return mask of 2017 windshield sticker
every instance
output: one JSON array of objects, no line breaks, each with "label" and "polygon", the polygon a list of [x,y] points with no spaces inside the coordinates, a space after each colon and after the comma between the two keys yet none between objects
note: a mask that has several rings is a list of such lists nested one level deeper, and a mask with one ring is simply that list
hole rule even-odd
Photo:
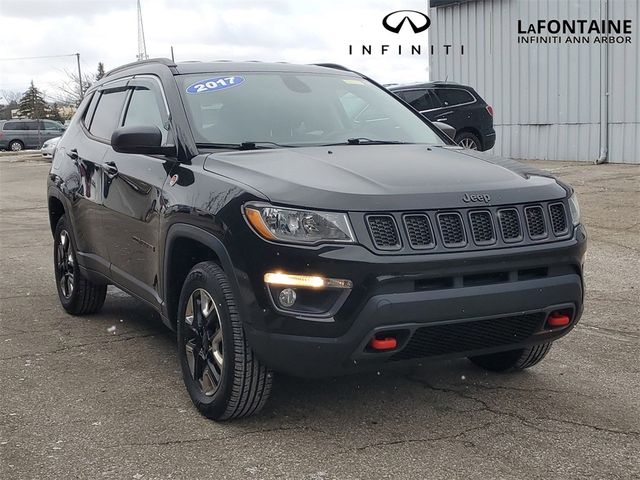
[{"label": "2017 windshield sticker", "polygon": [[205,93],[235,87],[243,83],[246,79],[242,76],[221,76],[199,81],[190,85],[186,90],[186,93],[191,94]]}]

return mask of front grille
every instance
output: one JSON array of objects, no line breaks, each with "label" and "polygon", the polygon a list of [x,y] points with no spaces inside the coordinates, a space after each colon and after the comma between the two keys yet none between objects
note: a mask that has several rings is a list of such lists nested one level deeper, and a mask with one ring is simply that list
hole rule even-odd
[{"label": "front grille", "polygon": [[413,249],[424,249],[433,247],[435,244],[433,233],[428,216],[424,214],[413,214],[404,216],[404,222],[410,244]]},{"label": "front grille", "polygon": [[471,226],[473,239],[476,244],[481,245],[485,245],[494,243],[496,239],[490,212],[486,211],[479,211],[475,212],[471,212],[469,215]]},{"label": "front grille", "polygon": [[367,215],[367,221],[370,233],[374,243],[378,249],[387,250],[399,249],[401,245],[398,232],[394,218],[389,215]]},{"label": "front grille", "polygon": [[418,328],[413,334],[406,346],[399,352],[392,356],[390,360],[402,360],[425,357],[477,350],[518,343],[526,340],[542,327],[545,316],[544,311],[530,314],[515,315],[498,318],[429,326]]},{"label": "front grille", "polygon": [[466,245],[466,239],[463,226],[462,218],[460,214],[456,212],[452,212],[450,213],[442,213],[438,215],[438,222],[443,242],[446,247],[460,247]]},{"label": "front grille", "polygon": [[568,227],[566,213],[563,203],[550,204],[549,209],[550,215],[552,228],[555,235],[561,235],[567,233]]},{"label": "front grille", "polygon": [[546,224],[545,226],[544,216],[542,207],[538,206],[530,206],[525,208],[525,213],[529,234],[532,239],[537,239],[546,237],[547,235]]},{"label": "front grille", "polygon": [[506,243],[515,242],[522,240],[522,229],[520,223],[518,212],[515,208],[510,208],[506,209],[502,209],[498,211],[498,218],[503,239]]},{"label": "front grille", "polygon": [[[556,200],[548,202],[499,206],[486,205],[459,209],[386,212],[366,214],[352,214],[354,219],[359,219],[360,223],[355,224],[356,233],[367,229],[370,237],[369,247],[390,254],[446,253],[454,249],[467,251],[517,246],[563,240],[569,236],[572,227],[565,202]],[[365,242],[369,240],[365,234]]]}]

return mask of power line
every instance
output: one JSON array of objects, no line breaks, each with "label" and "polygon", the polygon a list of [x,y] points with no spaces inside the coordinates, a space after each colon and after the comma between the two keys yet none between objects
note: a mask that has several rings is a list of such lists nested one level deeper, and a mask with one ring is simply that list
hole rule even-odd
[{"label": "power line", "polygon": [[25,60],[39,59],[54,58],[69,57],[77,55],[74,53],[72,54],[64,54],[58,55],[40,56],[24,57],[6,58],[0,58],[0,61],[4,61]]}]

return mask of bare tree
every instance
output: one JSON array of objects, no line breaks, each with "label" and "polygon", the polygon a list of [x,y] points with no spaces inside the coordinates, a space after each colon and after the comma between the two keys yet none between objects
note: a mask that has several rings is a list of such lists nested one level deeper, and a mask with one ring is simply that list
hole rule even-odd
[{"label": "bare tree", "polygon": [[[64,71],[66,79],[58,84],[57,88],[59,92],[54,98],[55,101],[64,105],[73,105],[78,106],[82,99],[79,88],[78,73],[65,69]],[[96,73],[86,73],[82,75],[83,79],[82,84],[82,91],[86,92],[89,87],[94,83],[99,80],[105,75],[104,64],[100,61],[97,65]]]},{"label": "bare tree", "polygon": [[19,101],[23,94],[23,92],[11,90],[4,89],[0,89],[0,97],[3,97],[7,102],[12,103],[16,103]]},{"label": "bare tree", "polygon": [[[64,105],[71,105],[78,106],[82,99],[80,93],[78,76],[77,72],[73,72],[65,68],[64,73],[66,78],[55,86],[59,92],[51,97],[57,102]],[[95,75],[91,73],[87,73],[82,75],[83,93],[87,90],[95,80]]]}]

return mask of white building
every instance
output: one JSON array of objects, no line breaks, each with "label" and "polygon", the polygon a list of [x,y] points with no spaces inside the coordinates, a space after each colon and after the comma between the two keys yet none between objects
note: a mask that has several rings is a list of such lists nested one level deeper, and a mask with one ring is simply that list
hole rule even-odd
[{"label": "white building", "polygon": [[430,0],[430,79],[454,81],[472,86],[494,107],[497,138],[493,152],[510,158],[640,163],[640,1],[630,0]]}]

